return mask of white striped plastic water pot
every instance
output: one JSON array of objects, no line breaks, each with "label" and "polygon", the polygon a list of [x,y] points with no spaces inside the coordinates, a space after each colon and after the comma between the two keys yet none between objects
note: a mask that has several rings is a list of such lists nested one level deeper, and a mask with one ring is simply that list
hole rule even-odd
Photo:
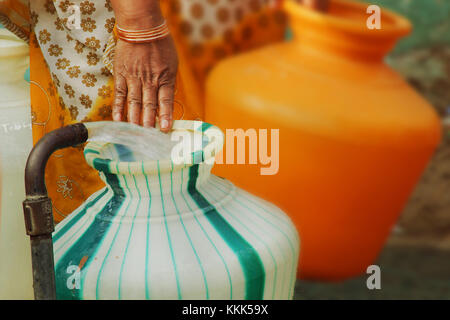
[{"label": "white striped plastic water pot", "polygon": [[138,157],[127,146],[110,143],[90,142],[84,150],[86,161],[97,170],[106,184],[105,188],[95,193],[57,227],[53,237],[54,241],[55,264],[58,299],[230,299],[292,299],[294,290],[299,250],[299,237],[291,220],[277,207],[238,188],[228,181],[210,174],[212,166],[207,158],[216,156],[214,151],[205,156],[207,149],[219,150],[223,147],[221,139],[212,139],[208,133],[219,129],[208,124],[196,121],[175,121],[174,132],[182,130],[190,134],[200,133],[203,137],[202,151],[192,153],[192,164],[175,164],[170,156],[162,160],[136,161]]}]

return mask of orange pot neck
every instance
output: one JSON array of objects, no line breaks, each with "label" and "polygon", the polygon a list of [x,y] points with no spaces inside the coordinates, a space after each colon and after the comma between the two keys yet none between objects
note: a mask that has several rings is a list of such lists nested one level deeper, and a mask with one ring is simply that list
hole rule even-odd
[{"label": "orange pot neck", "polygon": [[312,49],[326,54],[337,55],[353,59],[364,60],[382,60],[386,54],[390,52],[400,38],[409,34],[412,28],[410,22],[406,19],[385,9],[381,9],[381,29],[369,29],[367,22],[371,14],[367,12],[368,4],[346,0],[330,0],[329,12],[323,13],[311,10],[291,0],[286,0],[284,6],[289,17],[295,41],[305,49]]}]

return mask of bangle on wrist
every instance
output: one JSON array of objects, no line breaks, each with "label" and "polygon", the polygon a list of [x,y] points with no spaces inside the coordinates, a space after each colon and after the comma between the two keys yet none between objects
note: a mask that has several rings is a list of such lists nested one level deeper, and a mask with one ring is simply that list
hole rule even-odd
[{"label": "bangle on wrist", "polygon": [[142,30],[130,30],[124,29],[117,25],[117,34],[118,38],[127,42],[134,43],[147,43],[151,42],[167,37],[170,33],[165,19],[162,24],[156,27],[148,29]]}]

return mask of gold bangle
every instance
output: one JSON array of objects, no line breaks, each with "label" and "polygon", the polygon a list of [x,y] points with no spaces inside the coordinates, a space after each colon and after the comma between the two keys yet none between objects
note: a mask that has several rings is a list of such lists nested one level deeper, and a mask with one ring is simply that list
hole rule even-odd
[{"label": "gold bangle", "polygon": [[148,43],[165,37],[170,34],[166,21],[165,21],[160,25],[151,29],[143,30],[130,30],[124,29],[118,26],[117,27],[117,34],[118,38],[127,42],[134,43]]}]

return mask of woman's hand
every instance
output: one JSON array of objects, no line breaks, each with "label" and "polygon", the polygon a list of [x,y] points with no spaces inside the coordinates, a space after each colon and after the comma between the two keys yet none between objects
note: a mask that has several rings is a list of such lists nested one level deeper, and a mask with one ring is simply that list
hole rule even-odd
[{"label": "woman's hand", "polygon": [[[159,110],[159,122],[161,131],[167,132],[171,129],[173,121],[173,107],[175,86],[178,64],[177,54],[172,37],[168,37],[144,44],[137,44],[129,43],[119,39],[115,48],[114,67],[115,95],[112,110],[114,121],[123,121],[125,117],[124,112],[126,103],[128,106],[127,121],[147,127],[155,127],[157,111]],[[123,28],[133,30],[147,29],[161,24],[163,20],[157,0],[141,0],[137,1],[113,0],[112,2],[118,23]]]},{"label": "woman's hand", "polygon": [[168,132],[172,126],[173,119],[172,118],[175,84],[178,63],[176,51],[173,42],[171,38],[164,38],[148,44],[132,44],[119,40],[116,47],[114,66],[115,96],[113,106],[113,121],[122,121],[124,116],[125,103],[128,103],[128,121],[136,124],[140,124],[146,127],[155,127],[156,117],[157,111],[159,106],[159,123],[162,131]]}]

